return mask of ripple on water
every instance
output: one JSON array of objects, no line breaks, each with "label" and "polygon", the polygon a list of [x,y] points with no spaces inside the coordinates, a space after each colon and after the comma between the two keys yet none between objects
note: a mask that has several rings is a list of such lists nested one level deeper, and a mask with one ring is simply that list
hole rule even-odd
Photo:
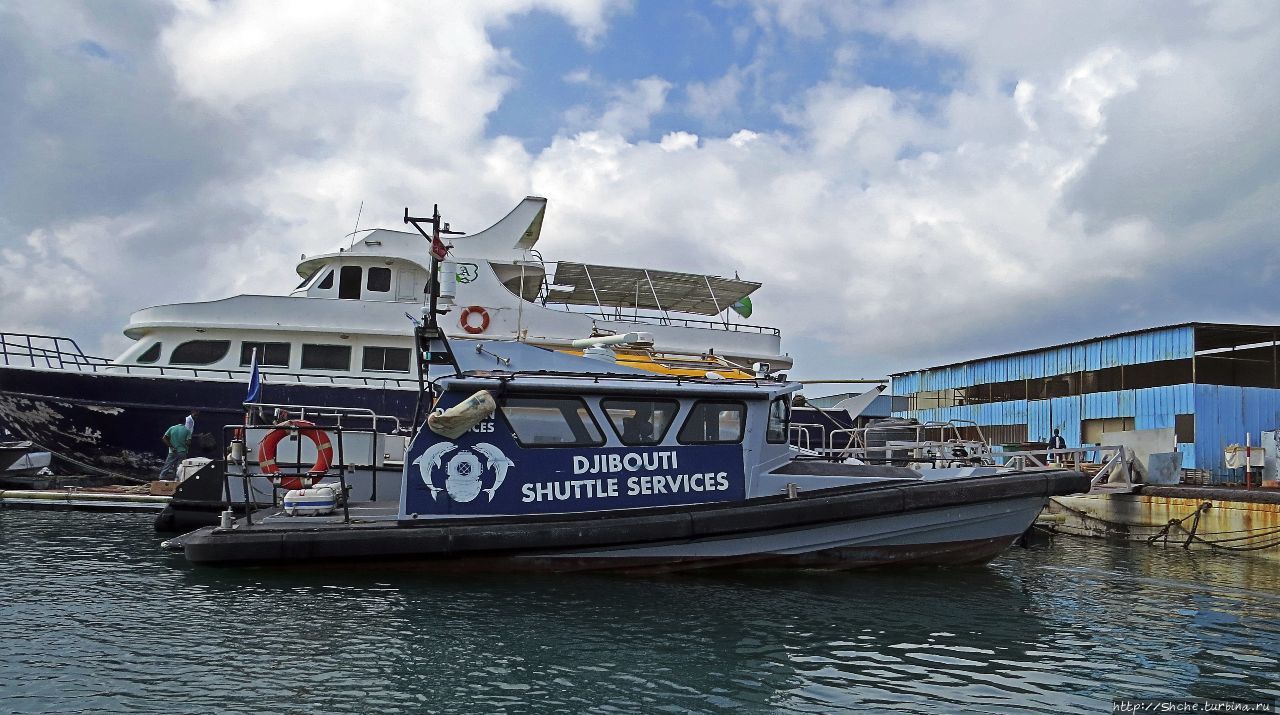
[{"label": "ripple on water", "polygon": [[6,568],[0,570],[0,695],[4,709],[19,712],[410,712],[536,709],[567,712],[882,711],[1097,712],[1115,696],[1239,697],[1250,692],[1277,698],[1280,586],[1276,568],[1243,568],[1237,556],[1064,540],[1047,549],[1011,551],[987,568],[850,574],[740,574],[642,578],[511,575],[431,577],[406,568],[366,570],[195,569],[159,548],[146,520],[135,516],[0,512]]}]

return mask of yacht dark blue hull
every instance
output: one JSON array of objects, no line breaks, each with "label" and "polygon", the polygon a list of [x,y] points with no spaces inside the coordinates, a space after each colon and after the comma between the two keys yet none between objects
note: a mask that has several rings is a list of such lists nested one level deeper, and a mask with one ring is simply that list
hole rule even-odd
[{"label": "yacht dark blue hull", "polygon": [[[155,478],[167,454],[160,437],[169,426],[181,422],[192,408],[200,410],[191,455],[215,457],[220,449],[222,426],[242,422],[246,384],[241,381],[183,377],[0,367],[0,417],[15,433],[62,458],[83,462],[93,467],[136,478]],[[261,402],[370,409],[377,414],[397,417],[406,422],[411,419],[417,396],[416,390],[364,385],[265,382]]]}]

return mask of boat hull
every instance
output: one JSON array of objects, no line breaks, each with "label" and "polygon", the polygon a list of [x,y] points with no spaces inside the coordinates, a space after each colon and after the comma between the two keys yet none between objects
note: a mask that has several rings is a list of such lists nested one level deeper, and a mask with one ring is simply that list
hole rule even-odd
[{"label": "boat hull", "polygon": [[[239,381],[162,376],[0,367],[0,416],[16,433],[59,456],[133,478],[152,478],[163,464],[166,452],[160,438],[168,427],[182,421],[190,409],[200,409],[191,456],[218,456],[222,425],[241,423],[246,385]],[[417,394],[414,390],[365,386],[351,386],[305,383],[272,383],[263,387],[268,400],[279,403],[367,408],[382,415],[411,419]]]},{"label": "boat hull", "polygon": [[357,524],[309,524],[304,520],[238,526],[234,529],[203,529],[181,537],[184,553],[192,562],[214,564],[261,562],[294,563],[329,561],[413,560],[428,567],[455,570],[587,570],[672,571],[723,567],[845,569],[900,565],[955,565],[985,563],[1006,548],[1031,525],[1049,496],[1088,490],[1088,479],[1072,471],[1024,472],[941,482],[895,480],[891,485],[863,485],[808,491],[793,499],[772,496],[721,504],[536,516],[429,519]]}]

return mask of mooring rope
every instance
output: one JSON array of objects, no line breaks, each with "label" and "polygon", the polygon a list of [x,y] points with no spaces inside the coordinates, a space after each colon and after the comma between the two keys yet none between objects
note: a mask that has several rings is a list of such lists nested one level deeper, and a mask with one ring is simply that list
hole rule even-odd
[{"label": "mooring rope", "polygon": [[137,484],[148,484],[149,480],[139,478],[126,475],[82,462],[52,449],[44,445],[38,443],[32,442],[34,446],[78,467],[92,471],[103,475]]},{"label": "mooring rope", "polygon": [[[1138,529],[1156,529],[1158,533],[1146,538],[1147,543],[1152,545],[1163,538],[1166,545],[1173,529],[1181,529],[1187,536],[1182,548],[1190,548],[1191,543],[1199,543],[1214,549],[1229,551],[1257,551],[1280,546],[1280,527],[1261,531],[1245,529],[1204,532],[1199,531],[1200,515],[1212,507],[1212,502],[1204,502],[1194,511],[1179,519],[1171,519],[1163,526],[1132,524],[1112,521],[1066,505],[1054,498],[1050,498],[1052,502],[1060,508],[1084,519],[1097,522],[1109,526],[1121,526],[1131,532]],[[1246,545],[1233,543],[1255,541],[1271,537],[1277,537],[1267,543]],[[1239,536],[1216,539],[1205,538],[1215,536],[1222,536],[1229,534],[1243,534]],[[1185,526],[1185,522],[1190,519],[1194,519],[1190,530]]]}]

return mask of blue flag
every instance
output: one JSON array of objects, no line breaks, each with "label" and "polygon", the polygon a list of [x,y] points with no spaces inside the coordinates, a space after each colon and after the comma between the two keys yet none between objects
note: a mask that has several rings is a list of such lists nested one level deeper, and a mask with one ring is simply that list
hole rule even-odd
[{"label": "blue flag", "polygon": [[248,387],[248,391],[244,402],[249,403],[256,402],[259,400],[261,389],[261,379],[259,371],[257,352],[257,348],[253,348],[251,360],[251,373]]}]

